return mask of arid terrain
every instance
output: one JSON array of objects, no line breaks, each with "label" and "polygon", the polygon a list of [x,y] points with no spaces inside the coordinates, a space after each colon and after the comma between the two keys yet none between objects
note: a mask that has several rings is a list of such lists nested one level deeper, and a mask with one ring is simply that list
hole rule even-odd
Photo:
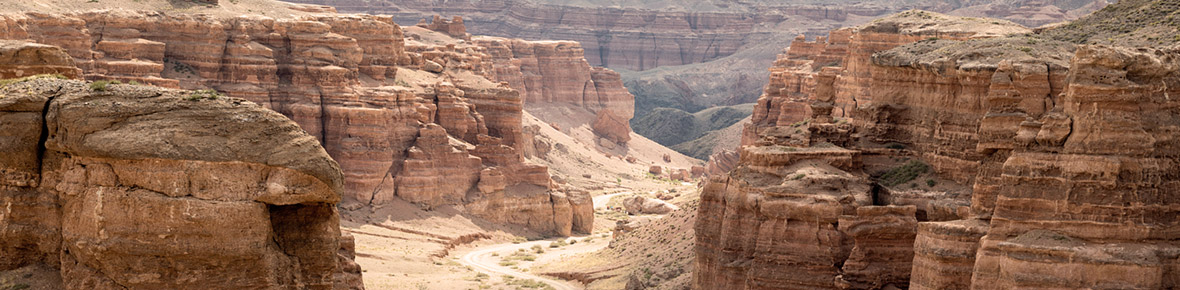
[{"label": "arid terrain", "polygon": [[830,30],[861,25],[878,18],[912,9],[917,9],[960,16],[1005,19],[1030,28],[1076,19],[1105,6],[1107,0],[1016,0],[948,1],[916,0],[832,1],[799,0],[771,1],[695,0],[691,1],[525,0],[476,0],[472,1],[404,0],[294,0],[290,2],[335,6],[341,11],[392,15],[398,23],[413,23],[440,14],[464,17],[471,33],[534,40],[563,39],[581,42],[589,64],[619,70],[626,88],[636,97],[635,109],[637,120],[646,118],[651,121],[633,124],[637,132],[679,152],[706,160],[718,142],[709,132],[737,123],[742,117],[712,120],[720,126],[686,131],[663,130],[658,125],[712,108],[717,109],[755,102],[768,83],[766,73],[779,53],[801,34],[810,39],[827,34]]},{"label": "arid terrain", "polygon": [[0,290],[68,289],[1172,289],[1180,287],[1180,195],[1180,104],[1170,98],[1180,92],[1180,3],[1159,0],[848,1],[437,1],[107,0],[88,1],[30,0],[0,5]]}]

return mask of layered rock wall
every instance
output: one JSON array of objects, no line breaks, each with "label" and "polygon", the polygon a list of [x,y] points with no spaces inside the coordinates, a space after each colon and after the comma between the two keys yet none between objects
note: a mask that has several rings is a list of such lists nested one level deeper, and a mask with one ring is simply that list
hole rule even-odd
[{"label": "layered rock wall", "polygon": [[[469,203],[488,198],[526,199],[534,202],[497,201],[537,215],[536,219],[569,220],[568,213],[556,212],[564,217],[554,217],[553,206],[570,207],[570,202],[555,195],[577,195],[552,186],[546,168],[523,161],[522,111],[526,102],[519,91],[495,82],[494,62],[487,48],[466,43],[429,44],[406,40],[402,29],[387,16],[318,14],[280,19],[251,15],[228,18],[200,15],[124,11],[120,10],[62,14],[25,13],[0,15],[0,38],[28,40],[64,48],[87,79],[107,79],[193,89],[212,89],[254,102],[287,116],[322,143],[327,152],[340,163],[344,173],[342,196],[346,203],[381,204],[400,198],[428,208]],[[527,185],[543,189],[526,191],[538,196],[480,194],[479,184],[505,184],[482,187],[498,190],[517,185]],[[591,108],[599,109],[627,106],[628,95],[610,95],[622,90],[620,86],[602,88],[607,104]],[[542,232],[564,233],[570,230],[569,223],[531,223],[526,224]],[[480,180],[485,169],[502,171],[503,180]],[[549,95],[562,101],[570,90],[560,90]],[[623,125],[629,117],[626,110],[618,109]],[[599,73],[588,68],[583,72],[588,78]],[[451,30],[462,28],[462,23],[451,23]],[[398,73],[409,73],[413,77],[399,78]],[[617,85],[607,77],[604,85]]]},{"label": "layered rock wall", "polygon": [[[929,12],[914,10],[876,20],[861,27],[832,30],[827,37],[820,37],[808,42],[802,34],[780,55],[771,68],[770,80],[758,102],[757,108],[752,115],[752,125],[747,126],[742,145],[752,145],[759,129],[798,123],[810,117],[810,102],[808,96],[813,95],[817,87],[816,78],[824,67],[835,67],[833,82],[829,84],[835,97],[831,116],[838,118],[850,118],[855,109],[872,105],[875,94],[869,91],[874,80],[872,57],[875,53],[920,40],[990,38],[1015,33],[1024,33],[1030,31],[1013,23],[989,19],[955,17]],[[881,76],[892,77],[887,72]]]},{"label": "layered rock wall", "polygon": [[359,288],[359,268],[341,268],[352,263],[349,241],[341,236],[336,208],[343,180],[338,166],[315,140],[286,117],[242,99],[206,97],[192,98],[191,92],[122,85],[94,87],[82,82],[44,78],[9,84],[0,89],[0,144],[9,154],[0,159],[0,205],[7,209],[0,214],[0,271],[39,264],[59,270],[64,284],[47,287],[71,289],[169,288]]},{"label": "layered rock wall", "polygon": [[[495,79],[507,82],[509,86],[521,93],[525,106],[531,113],[548,122],[563,122],[568,128],[580,125],[567,123],[571,121],[590,125],[596,135],[619,144],[624,144],[630,140],[630,120],[634,115],[634,97],[624,88],[619,74],[606,68],[591,67],[584,57],[582,45],[572,41],[526,41],[513,39],[481,37],[474,40],[476,44],[487,48],[495,69]],[[590,117],[578,118],[582,114]]]},{"label": "layered rock wall", "polygon": [[[771,95],[755,109],[762,112],[749,133],[736,170],[714,179],[704,188],[697,226],[697,270],[694,285],[706,289],[876,289],[907,286],[916,289],[1088,288],[1168,289],[1176,286],[1177,247],[1175,218],[1180,200],[1168,194],[1177,152],[1170,130],[1180,122],[1170,99],[1177,73],[1177,50],[1137,49],[1074,45],[1026,36],[1002,36],[962,40],[928,39],[857,57],[853,48],[843,66],[819,69],[798,78],[779,78],[781,84],[791,84],[791,79],[810,79],[814,88]],[[778,230],[766,223],[779,221],[777,200],[803,185],[823,184],[809,167],[826,164],[848,174],[843,184],[872,184],[868,199],[850,198],[834,223],[827,222],[836,212],[817,210],[825,199],[817,197],[786,204],[794,219],[818,221],[819,228]],[[900,170],[899,157],[931,170],[928,189],[891,185],[887,176]],[[811,103],[808,125],[786,124],[771,116],[783,116],[783,104],[803,96]],[[775,242],[805,239],[805,251],[775,250]],[[858,103],[840,121],[838,106],[842,94]],[[862,194],[862,190],[834,186],[823,187],[836,196]],[[806,43],[787,52],[816,54],[821,44]],[[851,149],[847,158],[816,157],[845,148]],[[850,73],[857,62],[864,63],[864,75]],[[881,162],[897,167],[884,172]],[[812,196],[825,190],[805,190]],[[878,35],[872,39],[900,39]]]}]

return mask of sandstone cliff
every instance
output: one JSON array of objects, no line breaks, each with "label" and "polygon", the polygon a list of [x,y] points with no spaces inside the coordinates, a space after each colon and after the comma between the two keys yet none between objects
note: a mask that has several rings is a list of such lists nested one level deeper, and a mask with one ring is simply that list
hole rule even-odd
[{"label": "sandstone cliff", "polygon": [[[790,44],[796,35],[819,36],[834,28],[863,24],[872,18],[910,9],[921,9],[963,16],[1002,18],[1030,27],[1073,19],[1107,5],[1105,0],[1047,0],[906,1],[884,0],[862,1],[760,1],[702,0],[681,1],[521,0],[479,0],[473,1],[405,0],[362,1],[352,0],[296,0],[295,2],[331,5],[343,11],[389,14],[402,23],[432,20],[437,13],[461,16],[471,33],[533,40],[548,39],[568,39],[580,43],[586,60],[592,65],[618,69],[629,91],[637,96],[635,117],[680,113],[659,108],[672,108],[691,113],[712,107],[756,102],[767,81],[765,72],[780,49]],[[714,152],[695,152],[685,147],[707,147],[715,142],[702,135],[693,146],[678,145],[684,140],[666,141],[650,133],[662,131],[638,122],[631,124],[645,136],[685,154],[702,159]],[[666,119],[674,116],[658,116],[654,119]]]},{"label": "sandstone cliff", "polygon": [[[344,181],[339,168],[318,142],[286,117],[243,99],[221,97],[215,93],[170,90],[141,86],[65,81],[48,77],[17,81],[0,88],[0,145],[6,153],[0,161],[0,225],[0,271],[43,265],[58,271],[63,285],[38,285],[45,288],[88,289],[165,288],[270,288],[359,289],[360,269],[352,263],[351,240],[341,236],[336,206]],[[59,49],[57,54],[42,54],[48,59],[70,59]],[[47,63],[57,67],[67,63]]]},{"label": "sandstone cliff", "polygon": [[566,129],[588,124],[595,134],[621,146],[630,140],[630,121],[634,114],[634,98],[623,86],[619,74],[608,69],[591,67],[584,57],[583,48],[579,43],[571,41],[528,41],[491,37],[480,37],[473,40],[476,44],[487,48],[494,66],[495,78],[506,82],[521,94],[526,108],[530,113],[544,121],[558,124]]},{"label": "sandstone cliff", "polygon": [[[1134,49],[1076,45],[1035,35],[1003,36],[984,24],[969,26],[957,33],[916,34],[906,27],[931,28],[972,20],[937,21],[941,15],[909,12],[856,29],[834,31],[827,41],[794,43],[777,65],[785,68],[774,74],[744,138],[736,170],[712,180],[704,189],[697,225],[697,259],[695,285],[705,289],[871,289],[894,287],[926,289],[1098,288],[1161,289],[1176,287],[1178,248],[1175,223],[1157,220],[1178,215],[1176,197],[1150,194],[1176,184],[1165,174],[1177,160],[1168,129],[1180,123],[1170,99],[1178,74],[1175,49]],[[842,55],[838,64],[812,65],[828,55]]]},{"label": "sandstone cliff", "polygon": [[[110,10],[63,14],[29,13],[0,15],[0,38],[29,40],[63,48],[88,80],[108,79],[190,89],[212,89],[259,104],[289,117],[322,144],[343,170],[342,195],[347,206],[380,205],[397,197],[429,208],[446,205],[502,204],[507,206],[474,213],[494,221],[526,225],[538,231],[560,234],[589,229],[572,225],[571,212],[554,209],[591,210],[568,200],[582,194],[552,185],[546,167],[525,162],[521,148],[529,142],[522,133],[521,115],[526,99],[510,86],[498,83],[494,64],[487,48],[435,33],[430,41],[406,38],[402,28],[385,16],[308,13],[280,18],[252,15],[233,17],[198,14]],[[586,75],[601,75],[605,105],[595,109],[626,107],[628,95],[609,94],[622,89],[610,87],[609,73],[586,71]],[[501,210],[528,214],[529,220],[503,218]],[[625,124],[630,112],[618,108],[614,119]],[[417,35],[434,33],[423,28]],[[560,100],[565,94],[554,94]]]}]

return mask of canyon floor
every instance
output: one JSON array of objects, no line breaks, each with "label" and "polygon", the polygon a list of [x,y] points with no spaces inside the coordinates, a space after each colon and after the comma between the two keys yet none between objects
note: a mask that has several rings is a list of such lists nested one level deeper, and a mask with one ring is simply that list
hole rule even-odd
[{"label": "canyon floor", "polygon": [[[374,289],[510,289],[551,287],[555,289],[620,289],[639,264],[610,265],[610,269],[594,268],[584,271],[562,266],[611,261],[595,258],[612,243],[612,233],[618,221],[638,221],[634,224],[646,226],[662,219],[665,215],[645,215],[631,216],[624,212],[621,199],[632,196],[655,197],[662,195],[672,197],[669,202],[680,207],[669,217],[695,211],[695,207],[685,206],[698,199],[698,179],[690,183],[648,173],[651,166],[688,168],[701,162],[682,155],[634,133],[627,147],[606,148],[585,140],[594,138],[587,125],[560,130],[526,113],[525,125],[540,125],[539,138],[563,145],[543,158],[537,157],[530,161],[549,166],[556,179],[590,190],[595,207],[594,231],[565,238],[549,238],[523,227],[494,224],[463,213],[463,208],[447,206],[427,211],[404,201],[377,207],[366,206],[353,210],[341,210],[342,231],[352,234],[356,241],[357,262],[363,269],[365,286]],[[621,156],[635,157],[633,163]],[[690,231],[676,235],[692,236]],[[662,161],[666,154],[671,162]]]}]

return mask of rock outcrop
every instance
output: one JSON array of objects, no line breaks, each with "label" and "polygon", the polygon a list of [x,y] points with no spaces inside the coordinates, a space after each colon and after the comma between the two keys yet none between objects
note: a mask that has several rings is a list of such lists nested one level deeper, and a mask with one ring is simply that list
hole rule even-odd
[{"label": "rock outcrop", "polygon": [[[571,205],[566,190],[552,185],[546,167],[525,162],[522,147],[532,146],[523,134],[522,115],[526,99],[520,91],[499,83],[490,49],[444,35],[434,35],[431,44],[408,38],[389,16],[318,14],[278,18],[250,15],[229,18],[198,14],[109,10],[66,14],[33,13],[0,15],[0,39],[26,39],[63,48],[88,80],[113,80],[191,89],[211,89],[254,102],[289,117],[320,142],[344,172],[341,194],[346,204],[379,205],[400,198],[427,208],[475,203],[507,205],[496,209],[531,213],[532,220],[569,221],[574,213],[553,209],[574,207],[585,212],[589,207]],[[475,211],[478,215],[494,220],[525,225],[542,232],[569,233],[572,222],[530,222],[525,219],[503,219],[496,211]],[[610,108],[625,125],[628,111],[613,108],[627,105],[628,94],[593,99],[610,101],[593,109]],[[575,99],[553,93],[553,99],[582,101],[581,86]],[[459,33],[462,23],[448,22],[447,33]],[[521,186],[540,188],[505,194],[500,193]],[[620,86],[603,92],[624,92]],[[584,75],[599,75],[586,68]]]},{"label": "rock outcrop", "polygon": [[[806,69],[826,51],[844,51],[840,40],[821,43],[797,42],[787,52],[808,58],[784,57],[798,69],[784,71],[757,107],[753,125],[747,130],[736,169],[706,184],[696,226],[697,254],[695,286],[704,289],[878,289],[893,287],[919,289],[1107,288],[1162,289],[1177,287],[1176,261],[1180,255],[1176,222],[1180,200],[1162,193],[1173,187],[1177,148],[1170,132],[1180,121],[1171,99],[1180,71],[1180,50],[1083,46],[1030,35],[989,35],[971,32],[938,34],[939,39],[906,37],[908,27],[944,16],[907,12],[921,17],[881,26],[897,19],[885,20],[851,31],[850,49],[839,65]],[[806,110],[797,110],[781,104],[804,103]],[[858,38],[876,39],[852,49]],[[923,26],[929,29],[955,21]]]},{"label": "rock outcrop", "polygon": [[780,55],[771,68],[770,80],[763,94],[758,100],[758,109],[752,115],[752,122],[743,133],[743,145],[752,145],[760,128],[795,125],[811,117],[809,95],[834,95],[831,106],[832,116],[838,118],[849,118],[856,107],[870,104],[874,95],[868,89],[873,81],[872,54],[921,40],[991,38],[1017,33],[1026,33],[1031,31],[1014,23],[1000,20],[949,16],[931,12],[914,10],[876,20],[861,27],[832,30],[827,37],[818,37],[810,43],[802,34]]},{"label": "rock outcrop", "polygon": [[[319,143],[288,118],[249,101],[207,93],[161,89],[144,86],[89,84],[45,77],[0,86],[0,145],[5,153],[0,162],[0,220],[0,271],[33,265],[46,265],[59,271],[64,285],[45,285],[50,288],[81,289],[162,288],[359,288],[360,269],[352,263],[351,243],[341,235],[336,208],[343,182],[342,172]],[[63,52],[45,58],[66,57]]]},{"label": "rock outcrop", "polygon": [[493,63],[496,79],[507,82],[510,87],[520,92],[528,111],[544,121],[557,124],[570,129],[587,123],[596,135],[618,144],[624,144],[630,140],[630,121],[634,114],[634,97],[624,87],[618,73],[605,68],[591,67],[585,58],[581,44],[571,41],[529,41],[490,37],[479,37],[473,41],[478,45],[486,47]]},{"label": "rock outcrop", "polygon": [[632,215],[647,214],[667,214],[675,209],[673,205],[658,199],[647,198],[640,196],[633,196],[623,200],[623,205],[627,213]]},{"label": "rock outcrop", "polygon": [[76,78],[81,74],[81,70],[76,67],[72,58],[60,47],[19,41],[0,40],[0,79],[10,79],[45,74],[59,74],[67,78]]},{"label": "rock outcrop", "polygon": [[948,13],[1009,19],[1031,27],[1075,18],[1101,8],[1101,5],[1084,5],[1098,2],[1069,0],[1047,1],[1036,0],[902,3],[886,1],[854,4],[838,3],[819,4],[773,1],[723,2],[698,1],[689,3],[670,1],[622,3],[586,1],[577,3],[557,1],[476,1],[456,3],[452,1],[413,1],[301,0],[296,2],[330,5],[345,11],[394,15],[398,21],[409,23],[431,18],[436,14],[463,16],[472,33],[526,39],[568,39],[582,43],[586,50],[586,58],[592,65],[633,70],[644,70],[665,66],[699,63],[730,55],[749,45],[763,41],[782,28],[776,24],[787,22],[846,23],[860,17],[883,15],[907,9],[920,9]]}]

